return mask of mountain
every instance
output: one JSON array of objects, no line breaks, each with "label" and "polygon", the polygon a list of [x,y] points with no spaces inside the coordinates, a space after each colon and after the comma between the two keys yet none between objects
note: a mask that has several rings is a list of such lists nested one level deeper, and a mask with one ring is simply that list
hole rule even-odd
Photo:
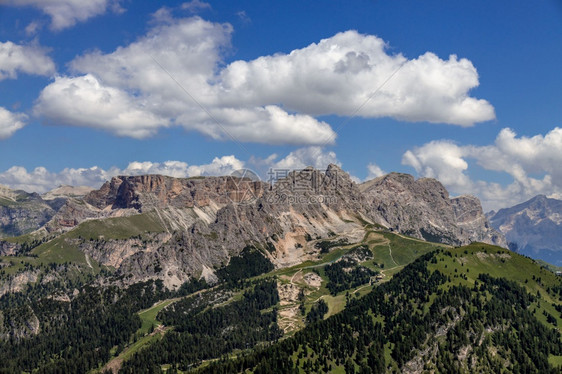
[{"label": "mountain", "polygon": [[19,190],[12,190],[4,186],[0,186],[0,239],[4,237],[23,235],[38,229],[45,225],[55,214],[57,209],[64,203],[64,199],[43,200],[40,195]]},{"label": "mountain", "polygon": [[472,197],[449,198],[447,191],[438,181],[427,178],[416,180],[410,175],[393,173],[360,185],[353,182],[348,174],[335,165],[330,165],[324,172],[310,168],[290,173],[272,186],[266,183],[237,177],[175,178],[158,175],[116,177],[82,197],[67,197],[64,204],[41,229],[45,237],[54,238],[36,246],[32,253],[55,253],[66,247],[83,254],[84,259],[116,270],[126,284],[153,279],[162,279],[167,288],[176,288],[188,280],[203,278],[210,282],[217,281],[216,269],[226,265],[246,247],[261,252],[275,267],[282,268],[318,258],[318,249],[306,245],[312,239],[336,237],[355,243],[365,235],[364,223],[371,223],[420,239],[454,245],[464,245],[476,240],[505,246],[503,237],[490,228],[478,200]]},{"label": "mountain", "polygon": [[[316,373],[320,372],[365,373],[467,373],[471,372],[516,373],[560,373],[562,346],[560,331],[561,280],[552,273],[539,267],[531,260],[497,247],[476,243],[457,249],[440,249],[421,256],[403,269],[391,279],[376,286],[361,298],[347,298],[344,310],[325,319],[318,319],[282,341],[256,348],[253,352],[215,361],[209,365],[203,365],[196,373]],[[170,334],[147,350],[137,354],[125,364],[123,372],[130,373],[152,363],[158,368],[165,363],[174,367],[175,363],[166,359],[165,351],[172,357],[177,348],[173,346],[183,341]],[[309,316],[317,307],[330,310],[334,304],[326,297],[328,303],[317,302],[311,306]],[[167,313],[160,313],[164,321],[172,321],[168,316],[185,311],[175,307]],[[178,361],[178,370],[190,370],[186,363]]]},{"label": "mountain", "polygon": [[52,200],[60,198],[68,199],[69,198],[79,198],[83,197],[93,190],[94,188],[86,186],[76,186],[62,185],[58,187],[41,195],[44,200]]},{"label": "mountain", "polygon": [[423,178],[416,180],[411,175],[395,173],[391,173],[364,183],[360,187],[367,200],[369,211],[374,220],[384,226],[413,237],[431,241],[441,242],[454,245],[463,245],[477,240],[506,247],[505,239],[489,225],[488,221],[484,214],[479,200],[472,196],[463,196],[451,198],[442,184],[435,179]]},{"label": "mountain", "polygon": [[504,234],[512,249],[534,258],[540,259],[558,266],[562,266],[562,200],[552,199],[541,194],[527,201],[510,208],[503,209],[488,215],[492,226]]}]

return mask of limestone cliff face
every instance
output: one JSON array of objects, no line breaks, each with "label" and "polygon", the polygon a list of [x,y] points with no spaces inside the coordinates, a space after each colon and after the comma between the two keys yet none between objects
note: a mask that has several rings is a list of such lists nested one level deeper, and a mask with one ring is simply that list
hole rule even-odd
[{"label": "limestone cliff face", "polygon": [[451,201],[455,215],[456,221],[462,236],[466,237],[471,242],[478,241],[498,245],[507,248],[507,242],[505,236],[500,232],[493,228],[488,219],[483,212],[481,204],[477,197],[464,195],[458,197],[452,198]]},{"label": "limestone cliff face", "polygon": [[131,208],[140,211],[156,208],[165,208],[169,207],[180,208],[188,208],[208,206],[212,202],[219,204],[227,204],[230,200],[237,201],[238,195],[249,194],[260,194],[264,183],[230,177],[217,177],[181,179],[157,175],[143,175],[145,176],[114,177],[111,181],[107,182],[98,190],[92,192],[85,196],[84,201],[99,209],[104,209],[108,207],[112,209],[127,209]]},{"label": "limestone cliff face", "polygon": [[361,188],[369,214],[376,222],[396,231],[421,239],[440,242],[455,245],[464,245],[476,240],[506,247],[505,238],[495,230],[491,228],[482,210],[479,200],[471,196],[464,196],[451,199],[447,191],[441,183],[434,179],[426,178],[415,180],[413,176],[405,174],[392,173],[362,184]]},{"label": "limestone cliff face", "polygon": [[142,225],[141,235],[111,238],[109,234],[95,239],[70,236],[65,240],[99,263],[116,268],[125,284],[154,278],[163,279],[167,287],[176,287],[192,277],[202,277],[210,281],[215,279],[214,270],[225,265],[246,246],[255,246],[277,267],[291,266],[318,257],[318,250],[310,243],[311,239],[334,237],[346,238],[351,243],[360,241],[365,233],[364,222],[377,223],[390,229],[422,239],[456,245],[478,240],[501,245],[505,244],[504,238],[489,226],[478,199],[466,196],[451,199],[443,186],[434,179],[414,179],[411,175],[393,173],[359,185],[352,181],[349,175],[333,164],[324,171],[309,168],[291,173],[273,185],[245,178],[223,177],[192,178],[184,179],[155,175],[116,177],[82,198],[69,197],[45,228],[51,235],[71,230],[82,222],[93,219],[104,221],[109,218],[129,220],[139,215],[152,217]]}]

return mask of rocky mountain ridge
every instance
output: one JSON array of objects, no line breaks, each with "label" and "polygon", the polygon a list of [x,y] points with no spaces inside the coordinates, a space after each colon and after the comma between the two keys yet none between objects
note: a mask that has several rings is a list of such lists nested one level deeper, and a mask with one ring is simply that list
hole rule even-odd
[{"label": "rocky mountain ridge", "polygon": [[365,233],[365,224],[375,224],[416,238],[460,246],[476,240],[505,246],[505,239],[489,226],[478,199],[465,196],[451,199],[443,186],[434,179],[415,179],[410,175],[393,173],[359,185],[352,181],[349,175],[335,165],[330,165],[324,172],[310,168],[292,172],[272,185],[246,178],[231,177],[175,178],[158,175],[122,176],[113,178],[99,189],[90,192],[82,198],[69,197],[41,229],[45,235],[58,235],[58,245],[74,247],[99,264],[113,268],[130,283],[150,279],[163,279],[167,287],[174,288],[191,278],[216,279],[215,270],[226,265],[246,247],[257,249],[277,267],[286,267],[317,258],[319,250],[314,244],[317,240],[341,239],[351,243],[360,241]]},{"label": "rocky mountain ridge", "polygon": [[417,180],[410,174],[391,173],[361,184],[360,188],[365,197],[370,215],[374,221],[390,229],[421,239],[455,245],[463,245],[475,241],[479,241],[506,247],[505,239],[491,227],[483,212],[480,202],[476,197],[466,195],[450,198],[448,192],[441,183],[434,179],[428,178],[421,178]]}]

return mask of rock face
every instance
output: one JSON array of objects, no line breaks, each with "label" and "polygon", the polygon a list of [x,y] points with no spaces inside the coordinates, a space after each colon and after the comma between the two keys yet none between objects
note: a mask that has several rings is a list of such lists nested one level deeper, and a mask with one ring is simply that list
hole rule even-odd
[{"label": "rock face", "polygon": [[505,237],[499,232],[493,228],[483,212],[479,199],[473,196],[465,195],[450,199],[451,201],[455,215],[456,223],[460,230],[462,236],[466,236],[470,242],[478,241],[498,245],[503,247],[507,247],[507,242]]},{"label": "rock face", "polygon": [[490,221],[493,226],[505,235],[512,249],[529,256],[547,261],[558,266],[562,266],[562,200],[552,199],[542,195],[538,195],[530,200],[510,208],[503,209],[489,215]]},{"label": "rock face", "polygon": [[491,228],[482,210],[479,200],[471,196],[463,196],[451,199],[447,191],[441,183],[434,179],[424,178],[416,180],[411,175],[396,173],[392,173],[364,183],[360,187],[363,193],[369,214],[375,222],[396,231],[421,239],[456,245],[463,245],[475,241],[479,241],[502,246],[507,246],[503,236]]},{"label": "rock face", "polygon": [[[310,168],[290,173],[272,185],[246,178],[216,177],[181,179],[156,175],[117,177],[81,198],[69,197],[44,228],[50,235],[61,234],[68,244],[79,249],[98,263],[116,268],[126,284],[159,277],[170,288],[176,287],[192,277],[202,277],[210,281],[217,279],[214,270],[227,264],[247,246],[256,248],[277,267],[291,266],[317,257],[319,250],[308,243],[315,238],[343,237],[350,243],[359,242],[365,235],[365,222],[375,223],[396,231],[422,239],[457,245],[477,241],[505,245],[503,237],[490,227],[477,198],[465,196],[451,199],[443,186],[434,179],[414,179],[411,175],[393,173],[360,185],[353,182],[348,174],[335,165],[330,165],[324,172]],[[82,227],[81,235],[62,234],[91,219],[97,220],[96,232],[90,233]]]},{"label": "rock face", "polygon": [[156,208],[189,208],[206,206],[213,202],[223,204],[233,201],[237,201],[238,194],[259,194],[264,185],[262,182],[256,182],[230,177],[217,177],[181,179],[157,175],[146,175],[142,176],[120,177],[112,178],[111,182],[106,182],[98,191],[94,191],[85,196],[84,200],[92,206],[101,209],[108,207],[112,209],[127,209],[131,208],[140,211]]},{"label": "rock face", "polygon": [[58,200],[45,201],[38,194],[12,190],[0,185],[0,238],[23,235],[38,229],[45,225],[55,214],[57,209],[64,204],[64,201]]},{"label": "rock face", "polygon": [[[137,281],[148,277],[163,278],[167,286],[177,286],[193,276],[204,277],[213,281],[213,269],[227,264],[230,258],[249,245],[257,246],[277,267],[297,264],[307,259],[306,247],[307,237],[327,237],[331,233],[345,234],[360,239],[364,233],[362,227],[350,213],[360,208],[360,191],[344,172],[334,166],[324,173],[311,169],[292,174],[272,187],[262,182],[230,177],[217,177],[190,179],[177,179],[163,176],[117,177],[84,198],[82,216],[93,215],[112,217],[143,213],[156,214],[166,232],[142,241],[138,238],[79,243],[80,249],[102,264],[119,268],[123,274],[133,274],[131,281]],[[70,201],[52,221],[71,223],[76,202]],[[336,190],[335,186],[342,186],[342,191]]]}]

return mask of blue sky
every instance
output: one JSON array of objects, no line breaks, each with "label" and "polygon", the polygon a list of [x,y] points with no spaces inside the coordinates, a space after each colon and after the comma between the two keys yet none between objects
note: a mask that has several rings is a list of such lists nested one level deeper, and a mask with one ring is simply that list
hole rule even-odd
[{"label": "blue sky", "polygon": [[540,193],[562,198],[562,68],[562,3],[558,1],[321,1],[213,1],[5,0],[0,7],[0,184],[42,192],[61,184],[84,184],[97,186],[115,174],[161,173],[180,176],[224,174],[242,166],[263,172],[268,168],[298,168],[311,164],[320,168],[333,161],[361,181],[393,170],[441,180],[453,195],[469,193],[480,197],[486,210],[509,206]]}]

